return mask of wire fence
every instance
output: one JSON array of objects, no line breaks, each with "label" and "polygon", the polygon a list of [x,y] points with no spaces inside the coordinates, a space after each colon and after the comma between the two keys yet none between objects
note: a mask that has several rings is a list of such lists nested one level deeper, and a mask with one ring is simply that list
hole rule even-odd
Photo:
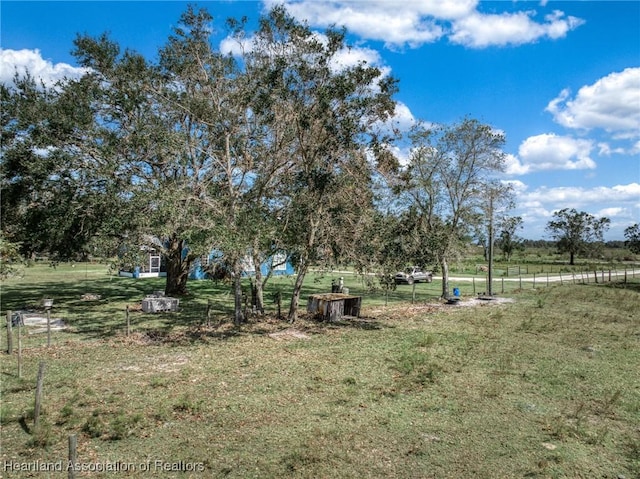
[{"label": "wire fence", "polygon": [[450,278],[449,283],[459,290],[460,294],[486,294],[490,292],[494,294],[501,294],[529,289],[548,287],[553,285],[574,284],[625,283],[633,279],[640,278],[640,268],[632,266],[624,269],[595,269],[591,271],[563,272],[551,273],[553,272],[525,274],[506,274],[492,279],[490,289],[488,275],[468,277],[456,277]]},{"label": "wire fence", "polygon": [[[493,275],[490,289],[487,271],[477,275],[460,275],[452,274],[449,278],[449,294],[466,298],[490,294],[494,295],[514,293],[526,290],[534,290],[558,285],[573,284],[592,284],[615,283],[625,284],[640,279],[640,267],[636,265],[623,268],[601,268],[588,271],[554,272],[538,272],[526,274],[512,274],[508,275],[504,272]],[[410,285],[397,285],[394,290],[388,292],[388,301],[427,301],[442,297],[442,277],[434,277],[433,282]],[[374,291],[361,287],[352,288],[353,293],[362,295],[369,299],[380,299],[384,293],[378,289]]]}]

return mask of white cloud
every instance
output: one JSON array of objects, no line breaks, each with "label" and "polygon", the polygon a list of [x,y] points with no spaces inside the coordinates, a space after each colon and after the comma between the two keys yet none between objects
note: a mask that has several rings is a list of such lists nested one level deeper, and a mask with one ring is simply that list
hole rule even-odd
[{"label": "white cloud", "polygon": [[574,17],[565,17],[563,12],[558,11],[546,16],[544,23],[537,23],[531,18],[536,14],[532,10],[514,13],[492,14],[483,14],[479,12],[475,12],[453,23],[453,32],[450,38],[451,42],[475,48],[482,48],[493,46],[519,45],[534,42],[543,38],[557,39],[565,36],[570,31],[581,25],[583,21]]},{"label": "white cloud", "polygon": [[[443,34],[443,28],[435,22],[434,15],[461,15],[471,6],[475,5],[476,1],[458,2],[454,1],[436,2],[418,2],[409,0],[401,4],[381,0],[364,2],[358,1],[300,1],[290,0],[284,2],[288,11],[296,18],[307,21],[310,25],[326,27],[333,25],[344,26],[351,32],[364,38],[384,41],[389,46],[401,46],[406,44],[413,47],[438,40]],[[267,7],[283,2],[276,0],[266,0]]]},{"label": "white cloud", "polygon": [[616,217],[624,214],[628,211],[624,208],[618,207],[611,207],[607,208],[604,208],[596,212],[594,216],[599,217],[609,217],[607,218]]},{"label": "white cloud", "polygon": [[580,88],[575,98],[571,98],[570,92],[567,88],[548,104],[546,110],[552,113],[556,122],[568,128],[588,130],[595,129],[601,129],[612,134],[616,138],[637,139],[640,135],[640,68],[628,68],[620,72],[615,72],[598,80],[591,85],[587,85]]},{"label": "white cloud", "polygon": [[523,175],[529,173],[530,169],[529,165],[523,164],[517,156],[510,154],[505,154],[505,173],[509,175],[515,175],[513,176]]},{"label": "white cloud", "polygon": [[525,193],[528,188],[528,184],[527,186],[524,182],[517,180],[508,180],[503,182],[509,185],[510,185],[515,194],[520,194]]},{"label": "white cloud", "polygon": [[531,192],[525,192],[521,195],[521,199],[526,202],[534,202],[537,204],[548,204],[555,205],[553,209],[561,209],[566,207],[579,208],[583,208],[589,205],[601,205],[603,201],[612,202],[631,202],[636,201],[640,196],[640,184],[636,183],[632,183],[625,185],[618,185],[611,187],[604,186],[591,188],[575,187],[557,187],[553,188],[541,187]]},{"label": "white cloud", "polygon": [[351,47],[353,48],[343,49],[336,54],[332,59],[332,68],[337,71],[339,71],[362,63],[371,66],[379,68],[382,76],[389,76],[391,72],[391,68],[384,65],[383,59],[378,51],[368,48]]},{"label": "white cloud", "polygon": [[606,237],[612,239],[622,239],[624,228],[638,221],[640,190],[640,183],[631,183],[626,185],[604,186],[591,188],[579,187],[541,187],[530,191],[526,186],[515,190],[517,197],[517,208],[512,214],[522,216],[524,221],[525,230],[523,236],[530,238],[540,238],[545,236],[544,230],[554,212],[564,208],[574,208],[580,211],[585,211],[597,217],[608,217],[611,221],[611,227]]},{"label": "white cloud", "polygon": [[83,68],[77,68],[65,63],[60,63],[54,64],[50,61],[43,59],[40,50],[30,50],[26,49],[20,50],[0,49],[0,82],[8,85],[12,84],[16,71],[20,76],[24,76],[27,70],[37,82],[42,81],[48,88],[56,82],[65,78],[78,78],[85,74],[87,70]]},{"label": "white cloud", "polygon": [[392,128],[397,129],[403,132],[407,132],[408,131],[417,124],[417,120],[407,105],[402,102],[396,102],[394,114],[390,121]]},{"label": "white cloud", "polygon": [[[285,4],[288,11],[298,19],[305,20],[312,26],[344,25],[350,32],[363,38],[383,41],[388,48],[416,47],[448,37],[452,42],[475,48],[494,46],[517,45],[537,41],[544,38],[555,39],[561,38],[584,22],[579,18],[568,16],[557,10],[546,16],[541,23],[534,20],[535,11],[498,14],[485,14],[478,11],[479,0],[432,0],[428,1],[408,0],[401,2],[393,2],[386,0],[361,1],[355,0],[285,0]],[[264,0],[267,7],[282,3],[282,0]]]},{"label": "white cloud", "polygon": [[527,138],[519,147],[518,156],[506,155],[506,173],[512,175],[521,175],[536,171],[553,170],[568,170],[591,169],[596,168],[596,164],[590,156],[594,146],[591,140],[574,138],[566,136],[560,136],[553,134],[542,134]]},{"label": "white cloud", "polygon": [[252,51],[253,47],[252,43],[253,41],[253,37],[247,37],[239,40],[230,36],[226,36],[220,43],[219,46],[219,50],[221,54],[226,55],[230,54],[234,56],[239,57],[244,53]]}]

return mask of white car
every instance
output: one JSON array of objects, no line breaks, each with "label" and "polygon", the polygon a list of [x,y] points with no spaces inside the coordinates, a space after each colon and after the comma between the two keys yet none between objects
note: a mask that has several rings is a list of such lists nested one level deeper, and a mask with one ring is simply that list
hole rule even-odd
[{"label": "white car", "polygon": [[406,283],[410,285],[416,282],[425,282],[429,283],[433,281],[433,276],[431,271],[423,271],[420,267],[414,266],[406,269],[402,272],[398,272],[394,277],[396,284]]}]

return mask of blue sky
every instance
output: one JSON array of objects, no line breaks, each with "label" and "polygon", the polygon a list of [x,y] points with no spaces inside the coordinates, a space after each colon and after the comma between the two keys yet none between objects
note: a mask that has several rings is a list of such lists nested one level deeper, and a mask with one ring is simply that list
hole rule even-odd
[{"label": "blue sky", "polygon": [[[503,180],[512,182],[517,192],[517,215],[524,217],[524,238],[546,238],[544,228],[555,210],[571,208],[612,219],[606,239],[623,239],[624,228],[640,221],[640,1],[528,2],[519,1],[481,2],[474,0],[391,0],[365,1],[285,0],[285,4],[293,15],[319,31],[333,24],[346,26],[353,49],[344,61],[366,60],[399,79],[397,121],[403,128],[418,120],[436,123],[451,123],[465,116],[476,118],[505,133],[508,171]],[[106,31],[122,45],[154,59],[188,2],[168,1],[115,2],[1,1],[0,80],[9,83],[15,69],[26,68],[47,81],[80,74],[70,53],[76,33],[98,35]],[[252,22],[275,1],[194,1],[214,15],[218,46],[226,49],[224,19],[246,15]],[[401,149],[397,153],[405,159],[409,152]]]}]

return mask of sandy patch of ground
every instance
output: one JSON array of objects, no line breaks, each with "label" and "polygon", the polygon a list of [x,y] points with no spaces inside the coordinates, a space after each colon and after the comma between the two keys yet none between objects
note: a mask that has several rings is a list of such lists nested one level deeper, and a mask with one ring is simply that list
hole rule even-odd
[{"label": "sandy patch of ground", "polygon": [[268,336],[274,339],[279,340],[302,339],[309,339],[309,336],[301,331],[293,328],[289,328],[284,330],[268,334]]},{"label": "sandy patch of ground", "polygon": [[384,319],[411,318],[431,313],[435,313],[463,307],[489,307],[514,302],[514,298],[492,297],[484,297],[478,296],[449,303],[447,302],[436,302],[394,305],[367,309],[363,312],[367,317],[375,319]]},{"label": "sandy patch of ground", "polygon": [[[475,306],[489,306],[515,302],[514,298],[494,297],[485,297],[479,296],[479,297],[462,300],[458,301],[454,306],[470,307]],[[452,306],[450,305],[444,305],[447,306]]]},{"label": "sandy patch of ground", "polygon": [[[28,334],[47,333],[47,317],[37,314],[30,314],[23,314],[23,322],[24,326],[29,328],[28,330]],[[62,319],[50,317],[50,327],[51,331],[59,331],[65,329],[66,325]]]}]

